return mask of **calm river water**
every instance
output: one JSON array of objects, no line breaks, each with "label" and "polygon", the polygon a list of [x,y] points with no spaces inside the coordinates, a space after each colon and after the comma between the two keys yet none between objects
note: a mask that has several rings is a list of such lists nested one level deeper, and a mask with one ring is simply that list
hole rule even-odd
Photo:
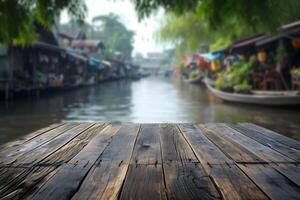
[{"label": "calm river water", "polygon": [[77,121],[84,122],[103,121],[126,122],[142,122],[146,123],[163,122],[231,122],[253,122],[274,130],[278,131],[290,137],[300,140],[300,109],[274,108],[232,104],[223,103],[211,95],[204,86],[198,85],[191,85],[174,78],[167,78],[152,77],[136,81],[122,81],[105,83],[92,87],[79,89],[49,96],[44,96],[39,99],[22,99],[5,106],[2,101],[0,107],[0,144],[17,138],[31,131],[48,125],[57,122],[72,122]]}]

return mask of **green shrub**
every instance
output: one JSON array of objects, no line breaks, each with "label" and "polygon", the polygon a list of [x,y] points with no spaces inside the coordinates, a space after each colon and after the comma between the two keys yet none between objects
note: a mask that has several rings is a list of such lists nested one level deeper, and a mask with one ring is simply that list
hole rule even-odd
[{"label": "green shrub", "polygon": [[189,79],[194,79],[198,77],[200,76],[198,75],[200,75],[198,71],[194,70],[192,71],[191,71],[189,75]]},{"label": "green shrub", "polygon": [[234,90],[236,85],[237,87],[238,88],[246,88],[250,90],[249,88],[250,86],[248,82],[248,78],[251,72],[252,72],[253,64],[252,62],[240,61],[234,64],[229,70],[220,72],[217,74],[217,78],[215,82],[215,87],[220,90],[229,91]]},{"label": "green shrub", "polygon": [[234,91],[240,93],[249,93],[251,89],[251,87],[248,82],[249,81],[244,80],[246,81],[242,81],[244,82],[240,84],[234,86]]},{"label": "green shrub", "polygon": [[295,68],[291,70],[291,74],[295,77],[299,77],[300,79],[300,68]]}]

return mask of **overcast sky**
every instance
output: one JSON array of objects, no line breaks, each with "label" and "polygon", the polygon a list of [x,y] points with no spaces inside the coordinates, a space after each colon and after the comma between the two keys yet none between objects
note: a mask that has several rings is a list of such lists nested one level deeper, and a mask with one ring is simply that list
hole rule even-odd
[{"label": "overcast sky", "polygon": [[[109,0],[85,0],[86,4],[88,8],[87,21],[91,22],[93,17],[99,15],[103,15],[111,13],[114,13],[120,16],[121,20],[126,26],[129,29],[135,31],[136,35],[134,45],[135,49],[134,50],[134,54],[137,52],[143,53],[144,55],[148,52],[159,52],[163,50],[165,46],[157,44],[155,40],[155,31],[158,29],[163,13],[162,11],[146,19],[139,23],[133,4],[128,0],[115,0],[117,1]],[[68,21],[67,13],[63,13],[61,18],[61,22],[64,23]]]}]

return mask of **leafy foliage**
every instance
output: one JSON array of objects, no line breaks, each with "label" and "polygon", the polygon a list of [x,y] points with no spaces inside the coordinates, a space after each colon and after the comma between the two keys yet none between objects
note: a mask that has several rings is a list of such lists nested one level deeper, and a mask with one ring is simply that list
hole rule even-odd
[{"label": "leafy foliage", "polygon": [[291,74],[295,77],[300,78],[300,68],[295,68],[291,70]]},{"label": "leafy foliage", "polygon": [[199,44],[204,41],[208,42],[211,40],[211,36],[208,32],[206,23],[200,21],[198,16],[196,13],[188,12],[180,16],[177,16],[173,13],[167,13],[165,18],[158,33],[158,36],[161,42],[167,42],[172,43],[188,51],[193,51],[199,48]]},{"label": "leafy foliage", "polygon": [[168,12],[170,11],[178,15],[184,14],[188,11],[196,12],[200,11],[200,13],[209,24],[211,28],[217,29],[225,23],[234,18],[238,22],[246,25],[255,29],[265,28],[275,30],[280,24],[299,19],[299,14],[300,2],[297,0],[290,0],[286,1],[280,0],[250,0],[252,1],[246,0],[131,0],[135,3],[135,7],[141,18],[148,16],[154,11],[162,7]]},{"label": "leafy foliage", "polygon": [[100,24],[101,25],[93,27],[95,28],[93,35],[97,37],[101,37],[105,38],[106,53],[108,57],[113,57],[114,52],[120,52],[124,54],[127,59],[131,58],[131,56],[133,49],[133,41],[135,33],[132,31],[127,29],[124,24],[120,23],[119,16],[112,14],[108,14],[110,15],[104,15],[98,16],[93,19],[93,24],[101,22],[100,23]]},{"label": "leafy foliage", "polygon": [[50,29],[54,23],[55,17],[64,9],[66,9],[71,17],[79,20],[84,18],[86,10],[86,6],[82,0],[16,0],[4,0],[0,2],[0,43],[7,45],[19,45],[23,46],[32,43],[36,38],[34,23],[35,22],[40,24],[46,28]]},{"label": "leafy foliage", "polygon": [[189,74],[189,79],[195,79],[201,76],[201,75],[198,70],[192,70]]},{"label": "leafy foliage", "polygon": [[[184,47],[190,50],[196,50],[202,42],[211,43],[211,50],[215,51],[224,48],[238,38],[252,35],[253,33],[271,32],[275,31],[281,25],[292,21],[299,20],[300,16],[299,12],[296,11],[300,9],[300,1],[296,0],[283,1],[281,0],[268,0],[264,1],[256,0],[251,1],[245,0],[195,0],[188,3],[184,1],[166,1],[174,3],[167,4],[161,3],[160,0],[154,0],[157,7],[159,5],[166,8],[167,14],[159,32],[160,39],[164,42],[170,42]],[[144,1],[140,1],[141,6],[137,8],[142,17],[150,11],[142,7],[147,5]],[[153,11],[155,7],[146,7]],[[177,7],[182,4],[182,10]],[[177,6],[171,7],[176,2]]]},{"label": "leafy foliage", "polygon": [[219,72],[217,76],[217,80],[215,81],[215,85],[217,89],[222,90],[230,90],[234,89],[241,90],[249,89],[249,84],[248,79],[249,74],[252,72],[253,66],[253,62],[239,61],[238,60],[229,70],[225,71]]},{"label": "leafy foliage", "polygon": [[150,15],[153,11],[157,10],[162,7],[167,11],[170,11],[175,12],[179,14],[191,10],[197,6],[200,1],[201,0],[133,0],[131,1],[135,4],[135,8],[138,12],[138,15],[140,19],[144,18]]},{"label": "leafy foliage", "polygon": [[91,24],[85,21],[80,22],[73,20],[61,26],[61,30],[66,31],[72,29],[84,30],[86,34],[87,39],[99,39],[104,41],[105,47],[104,53],[106,58],[114,58],[116,52],[120,52],[124,54],[127,59],[131,58],[131,54],[133,50],[133,46],[134,32],[126,28],[124,24],[119,21],[119,16],[113,14],[104,15],[96,16],[93,20]]}]

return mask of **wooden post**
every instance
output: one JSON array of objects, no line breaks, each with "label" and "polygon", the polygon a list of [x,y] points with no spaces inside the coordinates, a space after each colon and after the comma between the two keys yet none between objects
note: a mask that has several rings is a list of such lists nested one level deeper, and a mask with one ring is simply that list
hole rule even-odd
[{"label": "wooden post", "polygon": [[5,101],[8,101],[9,99],[9,84],[7,81],[5,84]]},{"label": "wooden post", "polygon": [[12,100],[13,100],[14,84],[14,70],[16,49],[14,47],[10,46],[9,48],[8,46],[8,63],[9,61],[8,68],[8,79],[6,85],[6,99],[7,101],[11,99]]}]

